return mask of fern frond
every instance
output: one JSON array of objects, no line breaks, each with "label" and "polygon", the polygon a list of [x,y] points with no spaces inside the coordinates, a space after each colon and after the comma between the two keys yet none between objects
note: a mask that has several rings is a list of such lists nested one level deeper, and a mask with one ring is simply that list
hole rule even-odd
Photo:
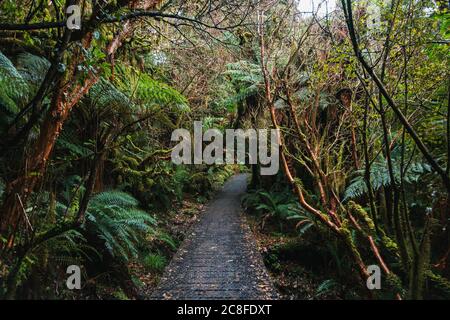
[{"label": "fern frond", "polygon": [[[374,191],[378,191],[381,187],[386,187],[391,185],[391,180],[386,161],[384,158],[381,157],[372,163],[370,170],[371,174],[371,186]],[[344,192],[344,201],[357,198],[362,196],[368,192],[366,183],[364,177],[364,170],[357,170],[354,177]],[[417,161],[409,164],[403,178],[406,183],[417,183],[422,175],[431,172],[430,166],[426,163]],[[393,171],[394,178],[396,183],[400,183],[401,177],[400,152],[398,148],[394,148],[391,155],[392,159]]]},{"label": "fern frond", "polygon": [[26,102],[29,96],[29,88],[26,82],[10,60],[4,55],[0,51],[0,109],[8,114],[13,114],[17,113],[20,109]]},{"label": "fern frond", "polygon": [[122,65],[116,67],[118,76],[116,78],[116,82],[119,88],[133,98],[137,103],[145,108],[156,108],[154,107],[170,108],[170,111],[186,113],[190,110],[188,102],[186,98],[174,88],[167,84],[154,79],[146,73],[140,73],[133,68]]},{"label": "fern frond", "polygon": [[102,77],[91,89],[89,93],[89,97],[92,102],[97,108],[102,109],[106,109],[127,110],[132,107],[132,103],[128,97],[121,91],[115,87],[112,83]]},{"label": "fern frond", "polygon": [[22,78],[37,89],[43,80],[51,64],[47,59],[28,53],[20,53],[16,58],[16,67]]},{"label": "fern frond", "polygon": [[138,253],[137,246],[146,234],[156,232],[154,228],[156,224],[156,220],[146,212],[137,208],[139,203],[135,198],[128,194],[120,191],[106,191],[95,196],[91,199],[86,216],[85,228],[90,232],[95,234],[104,241],[105,249],[113,256],[126,261],[133,257],[137,257]]},{"label": "fern frond", "polygon": [[114,205],[125,208],[130,208],[138,206],[139,204],[138,200],[133,197],[129,194],[121,191],[108,191],[97,194],[91,201],[89,205]]}]

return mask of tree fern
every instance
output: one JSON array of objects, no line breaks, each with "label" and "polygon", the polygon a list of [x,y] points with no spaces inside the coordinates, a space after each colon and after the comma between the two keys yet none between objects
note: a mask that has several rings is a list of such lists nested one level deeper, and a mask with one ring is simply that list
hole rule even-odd
[{"label": "tree fern", "polygon": [[152,104],[172,107],[176,110],[181,111],[187,111],[189,110],[187,101],[185,97],[181,95],[178,91],[168,85],[153,79],[147,74],[142,75],[137,87],[136,92],[136,97],[142,101],[146,104],[152,105]]},{"label": "tree fern", "polygon": [[63,150],[66,155],[64,160],[67,160],[71,156],[76,159],[80,158],[84,158],[90,156],[93,152],[77,138],[76,134],[70,128],[66,128],[66,130],[62,131],[56,143],[57,148]]},{"label": "tree fern", "polygon": [[[378,191],[379,189],[390,185],[391,181],[386,161],[383,157],[380,157],[371,164],[371,186],[374,191]],[[364,170],[356,170],[354,177],[346,189],[344,195],[344,201],[361,197],[368,192],[364,177]],[[410,184],[417,183],[423,174],[431,172],[431,168],[428,164],[417,161],[409,164],[403,178],[405,182]],[[396,183],[400,183],[401,177],[400,154],[397,148],[392,151],[392,160],[394,176]]]},{"label": "tree fern", "polygon": [[175,89],[167,84],[152,78],[149,74],[141,73],[131,67],[122,65],[116,66],[117,76],[115,79],[115,84],[138,104],[145,108],[156,108],[160,107],[164,109],[168,107],[170,111],[183,112],[189,111],[188,101],[184,96]]},{"label": "tree fern", "polygon": [[98,109],[114,109],[118,111],[127,111],[132,107],[132,103],[128,97],[109,81],[103,78],[101,78],[91,89],[89,93],[89,98],[92,104]]},{"label": "tree fern", "polygon": [[19,111],[21,106],[25,104],[29,96],[29,88],[26,82],[23,78],[19,71],[15,68],[11,61],[4,55],[0,51],[0,109],[7,114],[14,114]]},{"label": "tree fern", "polygon": [[110,191],[100,193],[91,199],[86,215],[85,229],[95,234],[104,241],[104,245],[107,251],[113,256],[126,261],[132,257],[136,257],[138,253],[137,245],[145,234],[155,232],[156,220],[147,213],[141,210],[137,209],[138,201],[130,195],[126,193],[118,191]]},{"label": "tree fern", "polygon": [[45,242],[43,248],[48,249],[50,259],[59,264],[66,266],[72,264],[81,264],[82,260],[86,259],[91,260],[93,256],[100,256],[100,254],[93,246],[89,245],[85,237],[77,230],[70,230],[60,235],[56,236]]},{"label": "tree fern", "polygon": [[229,77],[230,80],[234,85],[236,89],[236,94],[231,96],[226,103],[238,103],[244,100],[248,97],[254,95],[258,93],[263,82],[263,78],[260,67],[259,65],[246,61],[239,61],[235,63],[231,63],[227,65],[227,70],[224,74]]},{"label": "tree fern", "polygon": [[33,87],[34,87],[35,92],[42,82],[50,66],[50,62],[46,59],[29,53],[20,53],[16,58],[16,67],[18,71],[22,77],[27,83]]}]

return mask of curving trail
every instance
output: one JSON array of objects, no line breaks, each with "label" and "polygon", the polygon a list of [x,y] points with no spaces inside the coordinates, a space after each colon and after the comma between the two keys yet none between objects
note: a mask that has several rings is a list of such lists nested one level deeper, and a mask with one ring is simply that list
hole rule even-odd
[{"label": "curving trail", "polygon": [[272,284],[248,227],[245,223],[241,214],[240,199],[245,192],[246,186],[246,175],[240,174],[231,178],[213,200],[209,204],[197,223],[193,227],[173,259],[167,268],[158,288],[151,295],[151,299],[185,299],[189,300],[208,299],[276,299],[278,296]]}]

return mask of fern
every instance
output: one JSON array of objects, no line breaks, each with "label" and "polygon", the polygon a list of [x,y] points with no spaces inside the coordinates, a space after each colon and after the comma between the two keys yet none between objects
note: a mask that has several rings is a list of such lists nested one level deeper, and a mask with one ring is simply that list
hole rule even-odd
[{"label": "fern", "polygon": [[104,241],[105,249],[113,256],[126,261],[137,256],[138,252],[137,246],[140,242],[145,234],[155,232],[156,220],[147,213],[141,210],[137,209],[138,201],[130,195],[126,193],[118,191],[109,191],[100,193],[91,199],[86,215],[86,222],[84,227],[90,232],[95,234]]},{"label": "fern", "polygon": [[224,73],[232,78],[230,79],[235,83],[248,86],[246,88],[252,88],[256,89],[258,84],[262,83],[263,79],[260,66],[256,64],[246,61],[239,61],[235,63],[231,63],[227,65],[227,71]]},{"label": "fern", "polygon": [[34,87],[36,91],[44,79],[44,78],[51,64],[47,59],[28,53],[20,53],[16,58],[16,66],[18,71],[24,80],[30,85]]},{"label": "fern", "polygon": [[138,72],[130,66],[118,65],[116,68],[118,76],[114,79],[119,89],[128,95],[140,105],[146,108],[168,107],[172,111],[180,112],[184,113],[190,111],[187,99],[175,89],[167,84],[154,79],[147,74]]},{"label": "fern", "polygon": [[155,80],[148,76],[144,74],[141,78],[137,88],[136,96],[145,103],[150,105],[154,104],[158,105],[174,107],[178,111],[184,112],[189,110],[188,105],[186,98],[173,88],[161,82]]},{"label": "fern", "polygon": [[99,109],[113,109],[127,111],[132,105],[130,99],[110,82],[102,77],[91,89],[89,93],[89,97],[92,103]]},{"label": "fern", "polygon": [[9,59],[0,52],[0,110],[4,111],[5,113],[10,115],[18,112],[21,106],[25,104],[28,98],[29,94],[29,88],[26,82],[22,76]]},{"label": "fern", "polygon": [[[156,234],[155,228],[156,220],[147,213],[137,208],[139,204],[138,200],[124,192],[112,190],[95,195],[90,201],[86,213],[86,218],[85,222],[82,226],[83,233],[91,234],[101,240],[102,247],[97,247],[95,252],[105,250],[112,256],[124,261],[127,261],[138,256],[138,246],[147,234],[152,233]],[[78,206],[79,198],[82,188],[75,187],[79,182],[79,176],[73,176],[73,178],[68,180],[65,184],[64,198],[69,205],[57,202],[56,207],[56,211],[60,218],[64,218],[68,212],[72,212],[74,206]],[[85,242],[84,238],[78,233],[74,234],[80,237],[75,241],[71,241],[72,237],[66,233],[55,239],[56,241],[60,239],[64,241],[65,252],[68,257],[72,254],[79,255],[85,251],[84,248],[89,248],[88,243],[79,253],[77,245]],[[86,253],[85,257],[90,258]]]},{"label": "fern", "polygon": [[311,216],[310,214],[305,211],[303,214],[296,214],[292,215],[287,218],[289,220],[298,220],[296,227],[298,231],[298,235],[301,236],[305,234],[310,228],[316,225],[314,220]]},{"label": "fern", "polygon": [[80,264],[85,259],[92,260],[93,255],[100,258],[100,254],[93,246],[89,245],[85,237],[77,230],[70,230],[62,234],[52,238],[45,243],[45,248],[48,248],[50,254],[49,258],[56,262],[65,266],[73,264]]},{"label": "fern", "polygon": [[247,61],[239,61],[235,63],[231,63],[227,65],[227,70],[224,75],[228,76],[230,80],[234,85],[237,91],[235,95],[230,96],[226,102],[226,104],[234,104],[243,101],[247,98],[258,93],[263,82],[263,77],[261,71],[260,66]]},{"label": "fern", "polygon": [[335,280],[331,279],[329,279],[324,281],[318,286],[318,287],[316,290],[315,296],[318,297],[331,293],[333,289],[337,287],[338,285],[338,284]]},{"label": "fern", "polygon": [[169,246],[171,249],[175,250],[177,249],[177,245],[174,239],[168,234],[160,231],[157,236],[158,239]]},{"label": "fern", "polygon": [[47,71],[51,63],[44,58],[27,53],[20,53],[16,58],[16,66],[4,55],[0,51],[0,108],[8,115],[12,115],[18,112],[36,92],[40,85]]},{"label": "fern", "polygon": [[[384,158],[381,157],[371,165],[371,186],[374,191],[377,191],[383,187],[391,186],[391,181],[386,161]],[[344,201],[346,201],[360,197],[368,192],[364,177],[364,170],[357,170],[354,177],[344,192]],[[428,164],[420,162],[412,162],[408,167],[404,175],[404,182],[411,184],[419,182],[420,177],[427,173],[431,172],[431,168]],[[400,183],[401,178],[400,163],[400,156],[399,151],[397,148],[392,151],[392,158],[394,178],[396,183]]]},{"label": "fern", "polygon": [[301,209],[297,202],[292,200],[283,193],[268,192],[263,190],[259,190],[254,193],[244,196],[244,205],[247,207],[254,207],[256,211],[265,212],[272,216],[276,217],[280,219],[292,219],[292,217],[298,217],[298,213],[301,212]]},{"label": "fern", "polygon": [[[85,158],[92,155],[92,151],[77,138],[76,132],[69,127],[66,127],[61,133],[56,143],[57,148],[65,151],[64,154],[69,154],[76,159],[81,158]],[[67,155],[66,158],[67,160]]]},{"label": "fern", "polygon": [[135,198],[128,194],[124,192],[118,191],[109,191],[100,193],[94,197],[92,201],[94,204],[115,205],[121,207],[125,209],[128,209],[139,206],[139,202]]}]

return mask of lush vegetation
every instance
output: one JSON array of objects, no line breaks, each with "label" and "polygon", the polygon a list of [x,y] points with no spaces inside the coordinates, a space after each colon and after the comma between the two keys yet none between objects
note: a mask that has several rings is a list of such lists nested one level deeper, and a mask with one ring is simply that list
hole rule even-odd
[{"label": "lush vegetation", "polygon": [[[197,1],[147,0],[84,1],[0,0],[0,296],[6,298],[139,298],[156,283],[202,203],[236,170],[250,171],[249,192],[242,201],[256,236],[264,248],[264,258],[282,293],[298,298],[450,299],[450,127],[449,10],[447,1],[419,0],[362,1],[340,0],[328,14],[301,14],[302,1],[229,1],[215,0]],[[192,129],[193,121],[202,120],[204,128],[279,129],[281,170],[277,176],[260,176],[259,165],[174,165],[170,160],[172,130],[179,128]],[[66,267],[74,264],[83,266],[84,278],[89,279],[79,292],[65,289]],[[382,272],[382,290],[367,291],[368,265],[378,265]],[[81,29],[66,28],[66,7],[81,5]]]}]

